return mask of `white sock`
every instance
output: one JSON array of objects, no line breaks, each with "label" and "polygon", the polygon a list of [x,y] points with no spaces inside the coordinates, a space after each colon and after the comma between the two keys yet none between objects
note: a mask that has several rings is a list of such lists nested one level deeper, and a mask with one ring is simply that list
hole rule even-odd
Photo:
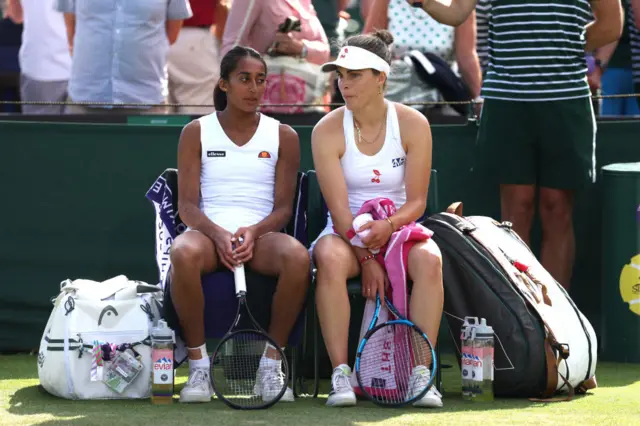
[{"label": "white sock", "polygon": [[350,366],[346,364],[340,364],[333,370],[338,369],[339,369],[345,372],[346,372],[347,375],[351,375],[352,372]]},{"label": "white sock", "polygon": [[266,355],[268,349],[275,349],[272,345],[268,344],[267,344],[261,358],[260,362],[260,366],[266,368],[276,368],[281,366],[281,360],[270,358]]},{"label": "white sock", "polygon": [[187,348],[188,350],[193,351],[200,351],[202,358],[200,359],[193,359],[189,358],[189,365],[190,371],[196,368],[210,368],[210,361],[206,347],[206,343],[196,348]]},{"label": "white sock", "polygon": [[190,371],[192,371],[197,368],[204,368],[209,369],[210,367],[210,359],[207,357],[195,360],[193,359],[189,359],[189,367]]}]

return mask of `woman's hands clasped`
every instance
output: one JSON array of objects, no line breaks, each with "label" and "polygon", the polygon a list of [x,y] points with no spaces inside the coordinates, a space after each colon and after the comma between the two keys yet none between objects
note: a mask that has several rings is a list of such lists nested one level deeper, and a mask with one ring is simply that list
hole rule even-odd
[{"label": "woman's hands clasped", "polygon": [[223,229],[219,229],[212,237],[218,257],[222,264],[231,270],[240,264],[249,262],[252,258],[255,240],[255,233],[252,227],[241,227],[233,234]]}]

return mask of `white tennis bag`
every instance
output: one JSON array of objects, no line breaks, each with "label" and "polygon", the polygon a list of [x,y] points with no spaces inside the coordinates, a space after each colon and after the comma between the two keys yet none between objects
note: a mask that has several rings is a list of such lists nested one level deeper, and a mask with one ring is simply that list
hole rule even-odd
[{"label": "white tennis bag", "polygon": [[[151,371],[152,365],[150,339],[152,324],[160,318],[161,292],[159,287],[127,279],[123,274],[103,282],[81,279],[61,282],[61,291],[54,301],[54,307],[42,336],[38,358],[38,373],[41,385],[51,394],[68,399],[120,399],[149,398],[151,391]],[[101,380],[110,364],[108,360],[104,362],[101,348],[112,349],[124,348],[123,344],[129,344],[140,356],[141,370],[121,393],[114,391]]]}]

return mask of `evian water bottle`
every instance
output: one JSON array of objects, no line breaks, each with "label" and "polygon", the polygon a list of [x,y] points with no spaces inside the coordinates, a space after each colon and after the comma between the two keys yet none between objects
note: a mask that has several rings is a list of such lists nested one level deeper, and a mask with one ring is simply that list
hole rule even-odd
[{"label": "evian water bottle", "polygon": [[493,367],[494,355],[494,333],[492,327],[488,326],[485,318],[481,318],[480,324],[474,330],[475,334],[473,343],[474,367],[475,374],[474,381],[474,400],[479,401],[493,401],[494,397],[493,389],[494,371]]},{"label": "evian water bottle", "polygon": [[461,332],[461,365],[462,387],[462,393],[463,399],[470,400],[473,398],[473,390],[474,386],[473,375],[473,349],[475,329],[477,325],[478,319],[475,317],[465,317]]},{"label": "evian water bottle", "polygon": [[174,350],[175,336],[173,331],[164,320],[159,320],[156,326],[152,328],[151,338],[152,342],[152,360],[153,364],[152,381],[152,404],[170,404],[173,402],[174,384]]}]

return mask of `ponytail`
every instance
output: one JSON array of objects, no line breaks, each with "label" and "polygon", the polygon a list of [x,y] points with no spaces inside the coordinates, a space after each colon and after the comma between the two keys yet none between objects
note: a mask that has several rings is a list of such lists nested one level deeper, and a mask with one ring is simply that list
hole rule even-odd
[{"label": "ponytail", "polygon": [[227,94],[220,88],[218,83],[214,89],[213,98],[215,109],[217,111],[222,111],[226,108],[227,104]]}]

